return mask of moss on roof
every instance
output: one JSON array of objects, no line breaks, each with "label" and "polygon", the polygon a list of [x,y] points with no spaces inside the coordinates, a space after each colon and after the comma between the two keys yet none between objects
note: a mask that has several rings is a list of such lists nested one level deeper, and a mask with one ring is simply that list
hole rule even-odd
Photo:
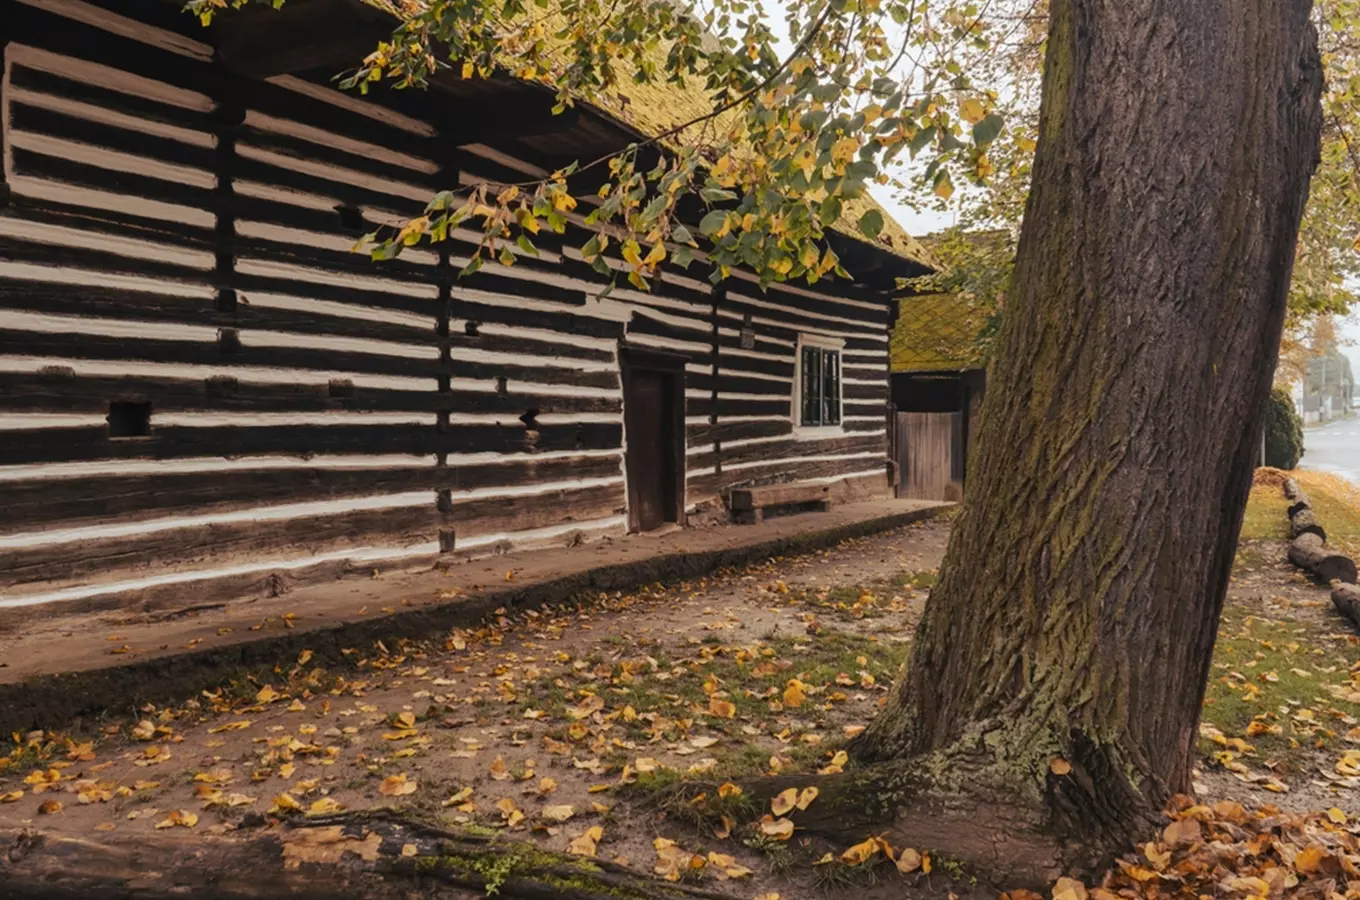
[{"label": "moss on roof", "polygon": [[987,313],[973,307],[963,295],[952,292],[903,297],[899,299],[899,315],[891,339],[890,350],[891,370],[897,372],[956,371],[979,368],[983,365],[982,350],[978,338],[986,326]]}]

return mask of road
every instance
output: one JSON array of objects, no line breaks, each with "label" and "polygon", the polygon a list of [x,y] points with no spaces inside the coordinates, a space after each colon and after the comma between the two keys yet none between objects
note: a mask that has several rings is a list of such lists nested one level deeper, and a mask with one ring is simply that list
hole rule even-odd
[{"label": "road", "polygon": [[1323,427],[1306,429],[1304,434],[1305,454],[1301,462],[1302,468],[1334,473],[1360,484],[1360,419],[1350,418],[1335,421]]}]

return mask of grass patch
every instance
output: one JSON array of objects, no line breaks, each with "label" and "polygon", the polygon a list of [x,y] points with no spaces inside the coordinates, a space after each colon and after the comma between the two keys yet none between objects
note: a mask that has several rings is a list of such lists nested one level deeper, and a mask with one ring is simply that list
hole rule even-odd
[{"label": "grass patch", "polygon": [[1353,641],[1329,640],[1314,627],[1287,616],[1273,620],[1229,607],[1222,618],[1202,715],[1203,723],[1222,734],[1200,738],[1200,753],[1219,762],[1259,763],[1282,770],[1297,769],[1316,752],[1337,753],[1346,746],[1345,736],[1360,722],[1360,693],[1360,686],[1351,679],[1351,669],[1360,659],[1360,652]]},{"label": "grass patch", "polygon": [[[1320,521],[1328,532],[1329,543],[1354,556],[1360,555],[1360,488],[1346,480],[1331,474],[1299,470],[1288,474],[1296,479],[1309,498]],[[1272,484],[1260,484],[1252,488],[1244,519],[1241,537],[1245,540],[1284,540],[1288,538],[1288,502],[1280,488]]]}]

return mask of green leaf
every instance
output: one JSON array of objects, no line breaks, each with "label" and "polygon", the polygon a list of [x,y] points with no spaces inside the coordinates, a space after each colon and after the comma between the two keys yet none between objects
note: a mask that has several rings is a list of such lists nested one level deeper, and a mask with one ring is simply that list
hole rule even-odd
[{"label": "green leaf", "polygon": [[482,267],[484,259],[480,256],[473,257],[460,271],[459,278],[478,272]]},{"label": "green leaf", "polygon": [[829,226],[835,224],[840,218],[842,211],[842,205],[841,201],[838,197],[832,196],[823,201],[819,213],[819,218],[823,224]]},{"label": "green leaf", "polygon": [[675,242],[685,244],[692,246],[698,246],[691,232],[683,224],[676,224],[671,231],[671,237]]},{"label": "green leaf", "polygon": [[986,147],[998,137],[1004,125],[1004,119],[996,113],[991,113],[985,117],[974,126],[972,131],[975,144],[980,147]]},{"label": "green leaf", "polygon": [[700,190],[700,196],[706,201],[712,203],[717,202],[732,201],[738,199],[737,194],[729,190],[711,187],[705,187]]},{"label": "green leaf", "polygon": [[932,126],[927,128],[921,129],[912,137],[909,143],[909,147],[913,156],[933,141],[936,135],[936,128]]},{"label": "green leaf", "polygon": [[540,253],[530,240],[526,234],[520,234],[516,241],[517,246],[527,254],[537,257]]},{"label": "green leaf", "polygon": [[688,247],[683,246],[678,248],[671,255],[671,262],[682,269],[687,269],[694,259],[693,251]]},{"label": "green leaf", "polygon": [[722,229],[726,221],[726,212],[719,210],[713,210],[706,214],[699,224],[699,228],[702,234],[709,236],[715,234]]},{"label": "green leaf", "polygon": [[884,218],[881,212],[876,209],[870,209],[861,216],[858,225],[861,233],[872,240],[877,239],[884,226]]}]

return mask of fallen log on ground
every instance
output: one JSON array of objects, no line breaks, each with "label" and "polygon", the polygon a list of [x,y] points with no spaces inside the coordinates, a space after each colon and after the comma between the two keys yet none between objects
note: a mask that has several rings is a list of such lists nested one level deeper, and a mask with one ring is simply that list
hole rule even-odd
[{"label": "fallen log on ground", "polygon": [[466,900],[491,894],[515,900],[734,900],[733,895],[667,881],[604,860],[546,852],[531,844],[447,830],[377,811],[314,818],[275,828],[245,829],[219,837],[157,833],[156,838],[113,835],[100,842],[30,830],[0,830],[0,880],[6,900],[86,900],[90,898],[135,898],[139,900],[283,900],[406,900],[412,898]]},{"label": "fallen log on ground", "polygon": [[1297,503],[1290,508],[1290,539],[1294,540],[1304,534],[1315,534],[1325,543],[1327,539],[1327,534],[1319,522],[1313,509],[1306,502]]},{"label": "fallen log on ground", "polygon": [[1335,580],[1354,585],[1357,579],[1357,568],[1355,562],[1345,555],[1328,547],[1324,539],[1315,533],[1305,533],[1293,540],[1289,547],[1288,558],[1295,565],[1307,571],[1323,584],[1329,584]]},{"label": "fallen log on ground", "polygon": [[1334,584],[1331,594],[1331,598],[1337,610],[1354,624],[1360,627],[1360,586],[1353,584]]}]

